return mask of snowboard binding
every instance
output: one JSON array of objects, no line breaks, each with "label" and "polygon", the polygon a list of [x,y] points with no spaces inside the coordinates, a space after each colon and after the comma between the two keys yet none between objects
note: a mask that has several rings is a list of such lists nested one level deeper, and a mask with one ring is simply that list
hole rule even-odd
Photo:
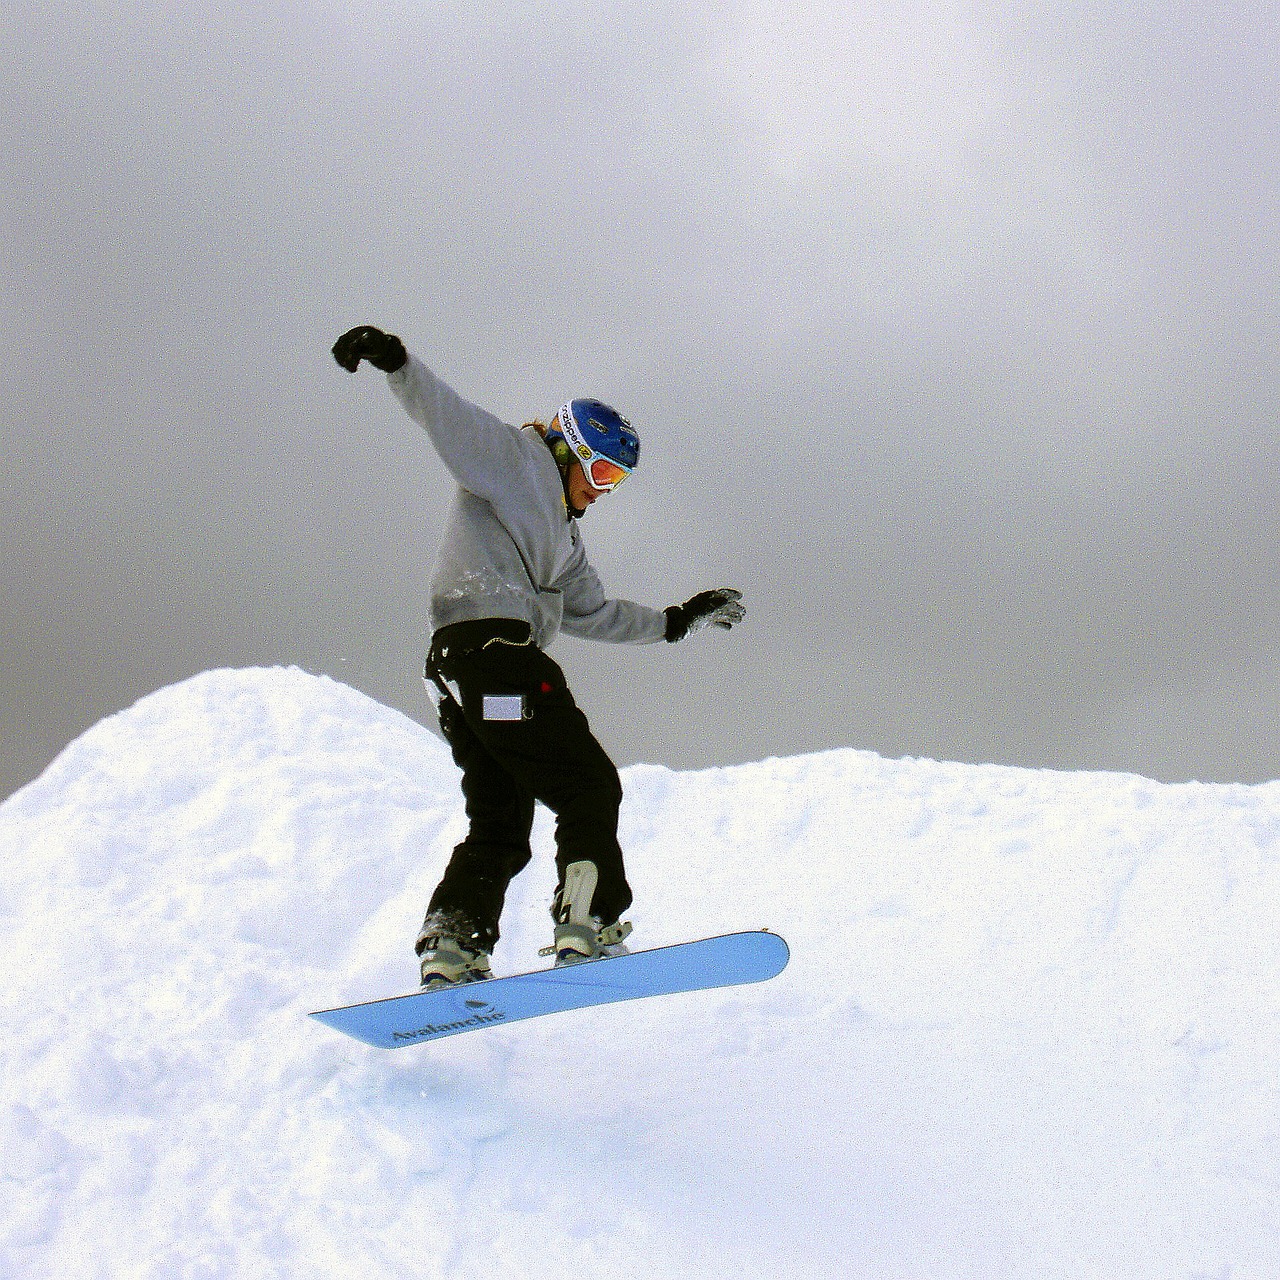
[{"label": "snowboard binding", "polygon": [[482,951],[473,951],[465,947],[453,937],[443,936],[426,937],[421,952],[421,985],[424,990],[431,990],[484,980],[492,977],[488,955]]},{"label": "snowboard binding", "polygon": [[540,949],[539,956],[555,956],[555,966],[559,967],[628,954],[624,941],[632,931],[631,923],[617,922],[604,927],[599,916],[590,913],[598,878],[598,870],[594,862],[580,861],[567,866],[563,887],[554,910],[556,921],[553,945]]}]

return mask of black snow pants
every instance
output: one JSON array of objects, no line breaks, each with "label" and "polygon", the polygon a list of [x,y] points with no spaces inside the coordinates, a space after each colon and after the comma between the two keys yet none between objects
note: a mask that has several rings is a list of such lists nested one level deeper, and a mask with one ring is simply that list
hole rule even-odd
[{"label": "black snow pants", "polygon": [[490,952],[499,935],[499,920],[508,884],[531,860],[530,838],[537,800],[556,815],[558,899],[568,865],[583,859],[595,863],[599,878],[591,909],[605,925],[615,922],[632,901],[616,831],[622,790],[616,767],[590,731],[586,716],[576,705],[559,666],[532,643],[529,624],[513,619],[488,619],[445,626],[434,634],[424,674],[440,695],[438,712],[441,729],[463,774],[462,787],[470,826],[466,839],[458,845],[429,905],[426,932],[434,920],[475,940],[475,947]]}]

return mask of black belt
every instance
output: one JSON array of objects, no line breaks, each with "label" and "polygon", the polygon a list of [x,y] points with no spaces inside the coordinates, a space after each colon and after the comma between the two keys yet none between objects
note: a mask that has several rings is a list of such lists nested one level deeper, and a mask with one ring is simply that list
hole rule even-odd
[{"label": "black belt", "polygon": [[438,662],[450,656],[461,657],[479,651],[494,643],[499,643],[517,646],[526,646],[532,643],[532,627],[527,621],[509,618],[489,618],[464,621],[442,627],[433,634],[431,645],[431,659]]}]

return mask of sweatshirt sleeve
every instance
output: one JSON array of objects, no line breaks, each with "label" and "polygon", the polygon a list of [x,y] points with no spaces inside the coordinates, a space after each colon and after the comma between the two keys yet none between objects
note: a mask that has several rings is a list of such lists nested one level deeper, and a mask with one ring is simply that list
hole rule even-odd
[{"label": "sweatshirt sleeve", "polygon": [[581,542],[575,538],[577,545],[573,564],[559,584],[564,604],[561,627],[564,632],[577,637],[615,643],[646,644],[665,639],[666,617],[663,611],[622,599],[608,599],[596,572],[587,560]]},{"label": "sweatshirt sleeve", "polygon": [[387,375],[388,384],[410,417],[423,427],[446,467],[464,489],[491,502],[497,502],[515,467],[521,466],[518,430],[461,397],[411,354],[403,367]]}]

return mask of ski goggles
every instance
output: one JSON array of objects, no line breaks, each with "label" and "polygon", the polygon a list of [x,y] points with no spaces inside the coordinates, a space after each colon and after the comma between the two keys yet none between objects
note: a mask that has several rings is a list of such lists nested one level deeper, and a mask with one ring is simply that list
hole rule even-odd
[{"label": "ski goggles", "polygon": [[617,488],[631,473],[631,469],[608,457],[589,445],[578,427],[570,403],[564,403],[556,415],[561,431],[583,468],[589,483],[596,489],[607,492]]}]

